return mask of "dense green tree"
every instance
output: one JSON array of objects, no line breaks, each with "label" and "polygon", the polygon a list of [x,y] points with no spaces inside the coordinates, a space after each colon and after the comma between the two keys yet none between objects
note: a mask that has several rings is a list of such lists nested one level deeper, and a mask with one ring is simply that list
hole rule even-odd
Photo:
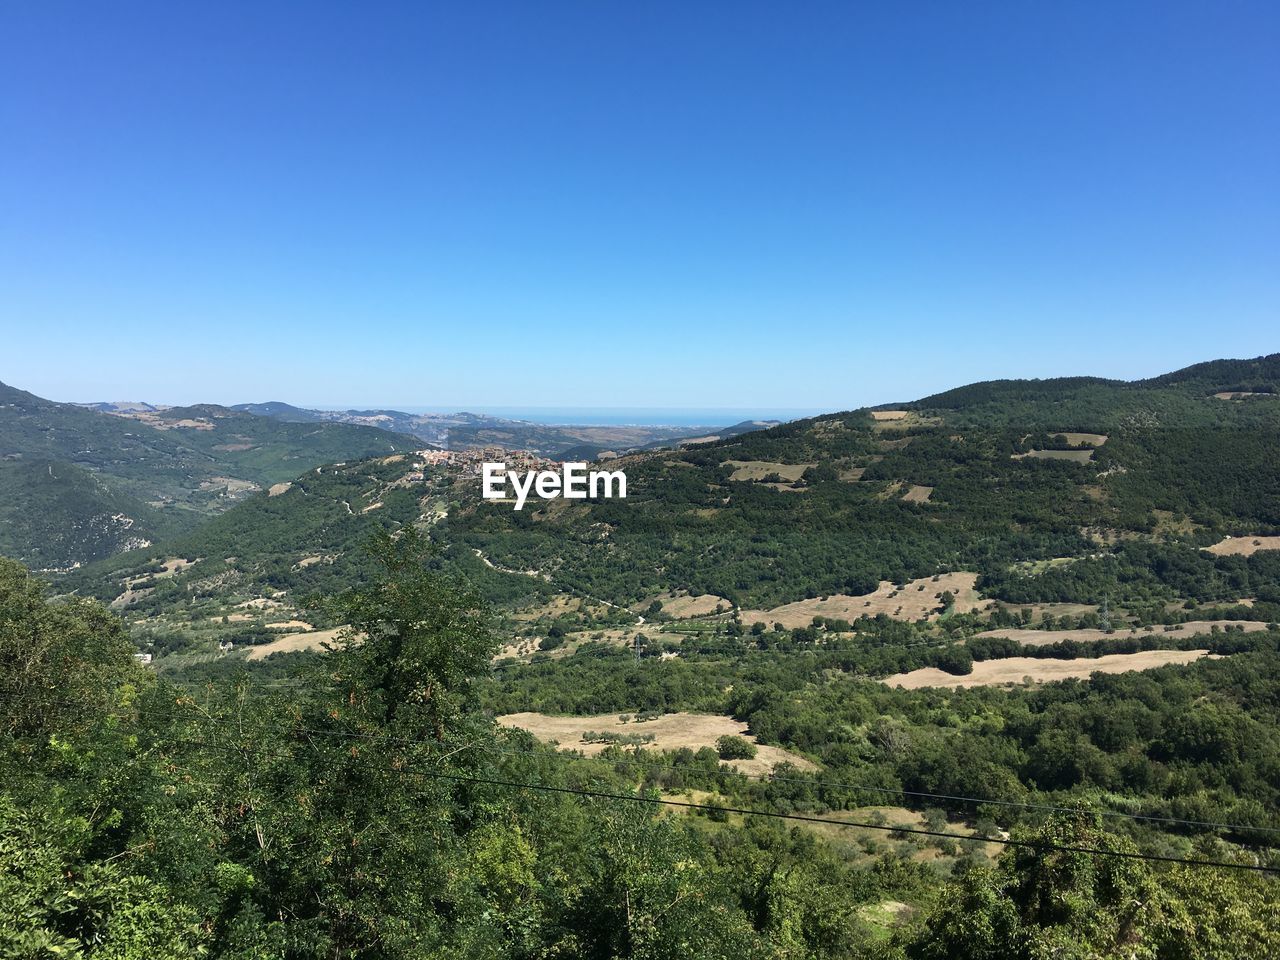
[{"label": "dense green tree", "polygon": [[1033,960],[1040,958],[1151,958],[1157,960],[1210,957],[1232,960],[1274,955],[1280,947],[1280,908],[1272,880],[1224,868],[1182,867],[1160,872],[1144,861],[1110,854],[1135,854],[1133,842],[1102,830],[1098,816],[1084,812],[1054,815],[1044,826],[1020,837],[1028,845],[1011,848],[994,869],[978,868],[964,872],[954,881],[906,952],[914,960]]},{"label": "dense green tree", "polygon": [[340,641],[338,680],[349,687],[348,696],[376,698],[384,723],[392,726],[398,719],[412,729],[420,723],[442,742],[446,728],[475,706],[473,684],[487,669],[498,643],[483,615],[482,601],[451,578],[427,567],[431,546],[412,526],[395,535],[380,531],[375,533],[369,547],[383,571],[371,585],[347,591],[327,604],[332,616],[350,625]]},{"label": "dense green tree", "polygon": [[716,749],[720,758],[724,760],[751,759],[755,757],[758,749],[748,740],[740,736],[732,735],[723,735],[716,739]]}]

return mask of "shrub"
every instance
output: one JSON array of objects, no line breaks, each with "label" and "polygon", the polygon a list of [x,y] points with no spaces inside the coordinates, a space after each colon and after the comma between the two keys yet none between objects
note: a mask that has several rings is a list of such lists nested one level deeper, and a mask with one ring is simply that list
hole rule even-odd
[{"label": "shrub", "polygon": [[973,669],[973,654],[966,646],[953,645],[938,652],[935,657],[935,664],[939,669],[954,675],[966,675],[971,673]]},{"label": "shrub", "polygon": [[756,746],[741,736],[731,735],[724,735],[716,739],[717,752],[721,760],[751,759],[758,755]]}]

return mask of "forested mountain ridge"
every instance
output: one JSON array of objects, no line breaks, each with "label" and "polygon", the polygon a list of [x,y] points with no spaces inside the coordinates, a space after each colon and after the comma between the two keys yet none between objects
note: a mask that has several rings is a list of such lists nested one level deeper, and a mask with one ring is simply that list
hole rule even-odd
[{"label": "forested mountain ridge", "polygon": [[1280,392],[1280,353],[1240,360],[1226,359],[1203,362],[1146,380],[1135,381],[1138,386],[1171,386],[1204,393],[1229,392],[1258,392],[1273,393]]},{"label": "forested mountain ridge", "polygon": [[[1031,427],[1050,418],[1058,429],[1084,429],[1070,426],[1074,422],[1090,422],[1095,429],[1116,429],[1136,415],[1170,428],[1209,425],[1224,425],[1240,422],[1220,405],[1224,402],[1271,399],[1280,394],[1280,353],[1248,360],[1213,360],[1145,380],[1126,381],[1087,377],[1074,377],[1039,380],[999,380],[979,382],[936,394],[904,405],[908,409],[923,411],[951,411],[958,422],[1013,423]],[[1219,404],[1204,403],[1212,398]]]},{"label": "forested mountain ridge", "polygon": [[[438,464],[400,453],[313,467],[186,532],[59,577],[51,604],[21,568],[0,562],[0,662],[17,664],[18,698],[0,698],[0,851],[22,867],[0,875],[0,953],[17,943],[152,945],[143,955],[282,956],[443,956],[951,960],[1255,958],[1280,950],[1276,836],[1280,828],[1280,517],[1276,517],[1280,415],[1273,397],[1216,398],[1216,385],[1137,387],[1085,380],[957,407],[907,405],[826,415],[705,443],[611,459],[629,475],[626,500],[483,502],[474,464]],[[575,720],[585,732],[550,744],[493,720]],[[792,758],[754,774],[732,765],[760,744]],[[1111,676],[1090,667],[1109,655],[1173,664]],[[1036,664],[1084,665],[1065,682],[1034,682]],[[953,688],[984,667],[1020,664],[1006,679]],[[746,737],[698,738],[698,723],[738,724]],[[683,742],[655,741],[656,720],[683,726]],[[155,655],[154,671],[129,662],[135,648]],[[127,619],[117,622],[87,595],[111,602]],[[4,940],[12,927],[44,941]]]},{"label": "forested mountain ridge", "polygon": [[[288,479],[315,464],[413,449],[420,445],[417,439],[374,428],[341,424],[286,424],[212,405],[162,409],[135,407],[124,413],[108,413],[73,404],[53,402],[0,383],[0,483],[9,495],[0,504],[0,550],[43,567],[63,567],[85,562],[197,525],[202,519],[226,509],[251,492]],[[35,536],[37,527],[51,531],[49,536]]]},{"label": "forested mountain ridge", "polygon": [[[65,587],[115,601],[159,563],[178,556],[198,563],[129,597],[129,616],[149,623],[190,606],[211,622],[240,604],[282,592],[296,598],[333,588],[361,574],[358,544],[368,530],[418,524],[429,530],[447,560],[501,604],[534,602],[551,594],[593,598],[617,611],[672,594],[719,599],[726,608],[766,611],[829,596],[867,597],[847,606],[847,620],[879,611],[878,585],[957,576],[974,578],[976,591],[966,603],[1075,605],[1074,616],[1106,604],[1146,622],[1160,622],[1170,605],[1231,607],[1248,600],[1259,619],[1280,599],[1277,551],[1206,552],[1226,536],[1263,536],[1280,532],[1280,404],[1270,396],[1223,400],[1212,389],[1240,373],[1230,365],[1218,381],[1198,379],[1195,389],[1140,386],[1086,378],[998,387],[1002,399],[990,400],[990,385],[974,385],[977,406],[957,410],[932,399],[901,407],[830,414],[673,450],[637,453],[610,462],[628,471],[628,499],[596,502],[536,501],[517,514],[508,504],[481,502],[474,472],[387,457],[311,470],[278,496],[257,495],[201,529],[70,577]],[[899,616],[913,620],[930,610],[908,605]]]},{"label": "forested mountain ridge", "polygon": [[[961,568],[981,572],[996,595],[1011,581],[1026,581],[1014,564],[1079,557],[1069,572],[1036,579],[1047,594],[1065,576],[1080,580],[1076,602],[1100,603],[1108,582],[1112,598],[1153,598],[1165,590],[1149,572],[1132,579],[1099,568],[1147,567],[1136,555],[1150,543],[1198,568],[1211,562],[1200,550],[1227,536],[1280,532],[1280,397],[1217,398],[1240,370],[1228,365],[1217,382],[1200,377],[1195,388],[1119,384],[1091,379],[981,384],[892,410],[852,411],[803,420],[670,454],[625,458],[630,498],[575,508],[559,500],[519,513],[466,502],[449,516],[449,537],[478,549],[503,567],[554,572],[586,592],[622,603],[674,587],[758,606],[831,593],[864,593],[881,580],[897,582]],[[1230,586],[1208,587],[1213,577],[1203,569],[1204,599],[1229,599]],[[1267,556],[1213,560],[1267,566]]]}]

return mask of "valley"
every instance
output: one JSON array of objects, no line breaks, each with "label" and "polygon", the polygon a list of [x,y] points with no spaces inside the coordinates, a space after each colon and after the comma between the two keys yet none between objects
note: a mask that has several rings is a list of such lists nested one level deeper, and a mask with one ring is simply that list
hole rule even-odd
[{"label": "valley", "polygon": [[[1279,408],[1266,390],[1223,404],[1222,384],[1280,385],[1280,356],[1206,365],[1153,381],[991,382],[882,410],[850,410],[722,437],[679,438],[598,461],[628,476],[627,498],[529,499],[522,510],[483,497],[481,463],[499,459],[520,470],[558,469],[554,454],[486,445],[446,451],[366,423],[305,422],[356,433],[316,439],[386,445],[290,469],[262,467],[263,451],[288,449],[260,415],[203,408],[106,415],[183,463],[166,443],[192,432],[215,462],[147,507],[164,519],[180,504],[196,520],[153,528],[55,576],[51,588],[71,604],[96,599],[118,615],[149,676],[199,698],[228,684],[264,696],[326,696],[358,662],[377,672],[389,654],[360,591],[375,588],[388,551],[421,549],[419,568],[486,638],[473,702],[499,738],[490,746],[504,782],[529,761],[542,781],[616,797],[635,790],[717,844],[753,826],[740,809],[779,811],[847,877],[896,865],[868,904],[839,889],[856,929],[889,940],[921,923],[937,880],[1002,863],[1002,842],[1044,823],[1043,809],[1100,809],[1125,840],[1179,859],[1199,850],[1256,864],[1274,862],[1277,820],[1274,690],[1280,670]],[[82,477],[110,497],[134,467],[83,461],[45,476]],[[222,498],[196,511],[191,497]],[[257,453],[257,473],[236,460]],[[7,469],[30,467],[24,452]],[[14,552],[38,549],[35,535]]]},{"label": "valley", "polygon": [[0,15],[0,310],[0,960],[1267,960],[1280,957],[1280,132],[1280,7],[1273,4],[266,3],[8,4]]},{"label": "valley", "polygon": [[[123,612],[147,644],[209,650],[271,645],[281,624],[304,621],[316,631],[333,627],[309,612],[309,597],[331,591],[358,573],[362,540],[372,530],[418,525],[437,543],[440,565],[470,579],[492,603],[507,635],[502,656],[562,659],[599,644],[652,656],[690,656],[714,646],[766,647],[797,635],[816,645],[847,645],[894,629],[937,657],[968,635],[985,641],[1014,635],[1033,646],[1135,638],[1150,643],[1179,643],[1218,624],[1202,616],[1206,608],[1258,627],[1274,616],[1276,553],[1269,550],[1275,475],[1256,474],[1264,487],[1239,485],[1276,427],[1276,407],[1265,399],[1236,407],[1214,403],[1207,387],[1065,382],[1036,387],[1067,429],[1037,427],[1036,400],[1023,395],[1025,424],[966,425],[969,405],[928,399],[900,410],[842,413],[677,449],[632,453],[611,462],[632,477],[632,495],[625,501],[531,501],[521,516],[479,497],[478,463],[499,447],[447,454],[429,450],[321,466],[252,497],[185,537],[117,556],[67,577],[66,588],[95,596]],[[1088,447],[1096,461],[1043,464],[1008,450],[1051,450],[1054,443]],[[1139,396],[1157,425],[1136,431],[1122,425]],[[1238,441],[1231,457],[1209,460],[1197,451],[1225,435]],[[1177,559],[1164,575],[1152,571],[1151,553]],[[146,572],[175,558],[184,562],[175,575]],[[1169,459],[1187,467],[1198,464],[1169,484]],[[885,446],[884,427],[903,427],[905,435]],[[1173,435],[1161,423],[1175,415],[1185,422]],[[928,498],[901,494],[901,489],[928,489]],[[1097,531],[1104,531],[1111,546],[1100,551]]]},{"label": "valley", "polygon": [[656,425],[601,426],[564,424],[544,424],[464,412],[414,414],[393,410],[342,411],[304,409],[280,402],[237,404],[233,409],[286,422],[318,422],[354,424],[375,427],[413,436],[434,447],[457,451],[489,447],[519,450],[561,460],[592,460],[647,446],[658,446],[700,438],[728,436],[770,425],[775,422],[746,423],[722,427],[712,425],[690,426]]},{"label": "valley", "polygon": [[[589,458],[706,434],[707,427],[589,427],[553,426],[474,415],[413,415],[392,411],[339,412],[307,410],[280,403],[175,407],[136,402],[57,403],[0,383],[0,555],[15,556],[42,570],[55,572],[155,544],[190,530],[264,489],[282,493],[298,474],[314,467],[421,449],[499,456],[509,449],[535,457]],[[755,425],[740,425],[720,430],[729,436]]]}]

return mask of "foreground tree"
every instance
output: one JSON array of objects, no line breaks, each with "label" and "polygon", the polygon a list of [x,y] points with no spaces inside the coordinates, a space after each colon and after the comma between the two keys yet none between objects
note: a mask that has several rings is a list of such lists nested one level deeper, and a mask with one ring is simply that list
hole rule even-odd
[{"label": "foreground tree", "polygon": [[352,698],[367,697],[385,725],[424,726],[439,743],[444,741],[447,728],[475,709],[474,685],[486,672],[499,644],[483,613],[483,602],[456,580],[432,568],[433,550],[424,536],[411,526],[395,535],[380,530],[367,545],[378,565],[379,575],[370,585],[350,590],[325,604],[330,614],[349,626],[341,637],[334,676]]},{"label": "foreground tree", "polygon": [[145,683],[146,676],[132,659],[133,649],[120,620],[96,602],[72,599],[51,603],[45,598],[45,586],[18,563],[0,557],[0,732],[30,743],[75,723],[92,720],[111,705],[121,685]]},{"label": "foreground tree", "polygon": [[[994,869],[973,867],[956,878],[906,952],[912,960],[1099,960],[1105,958],[1172,960],[1211,957],[1221,960],[1243,960],[1280,955],[1280,892],[1271,878],[1234,869],[1182,866],[1157,872],[1148,861],[1115,855],[1138,852],[1132,841],[1104,831],[1096,814],[1084,812],[1055,815],[1041,828],[1021,838],[1031,845],[1009,849]],[[1230,852],[1205,847],[1200,856],[1211,859],[1230,858]],[[1104,851],[1097,854],[1062,847]]]}]

